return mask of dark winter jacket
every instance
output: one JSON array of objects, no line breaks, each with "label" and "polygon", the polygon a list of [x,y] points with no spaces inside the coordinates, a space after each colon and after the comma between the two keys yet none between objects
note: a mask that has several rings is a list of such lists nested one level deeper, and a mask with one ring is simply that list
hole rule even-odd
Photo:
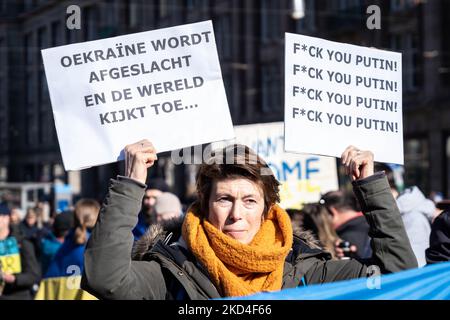
[{"label": "dark winter jacket", "polygon": [[[88,242],[85,254],[85,266],[81,287],[99,298],[108,299],[201,299],[220,298],[220,294],[209,278],[207,273],[185,246],[182,240],[176,242],[164,241],[166,237],[152,240],[157,242],[149,247],[144,246],[144,254],[133,252],[138,260],[132,260],[133,235],[132,230],[137,222],[137,217],[146,185],[119,176],[117,180],[111,180],[108,194],[101,209],[98,221]],[[354,190],[370,226],[370,235],[372,239],[373,258],[371,263],[377,264],[383,274],[418,267],[410,245],[399,213],[385,176],[381,173],[354,183]],[[285,262],[282,288],[290,288],[307,284],[322,283],[367,276],[367,266],[353,259],[347,260],[332,260],[329,254],[319,249],[305,237],[295,237],[292,249]]]},{"label": "dark winter jacket", "polygon": [[450,211],[445,211],[439,215],[434,221],[431,228],[432,229],[430,237],[430,247],[426,251],[426,259],[428,264],[432,264],[441,262],[450,261]]},{"label": "dark winter jacket", "polygon": [[361,259],[366,259],[372,257],[372,251],[370,245],[370,239],[368,235],[370,229],[366,219],[362,216],[351,219],[340,226],[336,230],[337,235],[342,239],[350,242],[351,244],[356,246],[357,248],[356,256]]},{"label": "dark winter jacket", "polygon": [[41,259],[42,247],[41,249],[42,240],[51,232],[51,228],[46,224],[43,225],[41,229],[36,226],[28,226],[23,220],[19,227],[21,236],[28,240],[33,244],[35,253],[37,258],[39,262]]}]

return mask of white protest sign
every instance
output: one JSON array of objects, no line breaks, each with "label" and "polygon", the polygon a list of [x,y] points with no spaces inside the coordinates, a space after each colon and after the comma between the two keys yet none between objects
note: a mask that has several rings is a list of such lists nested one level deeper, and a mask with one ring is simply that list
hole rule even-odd
[{"label": "white protest sign", "polygon": [[339,43],[301,35],[286,33],[285,62],[285,151],[308,153],[340,157],[347,146],[352,145],[364,150],[370,150],[374,153],[376,161],[403,164],[402,94],[402,77],[401,54],[398,53]]},{"label": "white protest sign", "polygon": [[316,202],[320,199],[321,194],[339,189],[335,158],[311,155],[304,155],[284,152],[283,148],[284,144],[283,122],[275,122],[273,123],[243,125],[234,127],[236,138],[231,141],[213,144],[213,149],[232,143],[240,143],[248,146],[260,155],[268,164],[277,179],[281,183],[280,190],[280,205],[284,208],[301,208],[303,203]]},{"label": "white protest sign", "polygon": [[162,152],[234,137],[233,128],[225,93],[211,20],[197,23],[46,49],[42,53],[58,137],[65,169],[72,170],[123,160],[123,147],[142,139],[150,139],[158,152]]}]

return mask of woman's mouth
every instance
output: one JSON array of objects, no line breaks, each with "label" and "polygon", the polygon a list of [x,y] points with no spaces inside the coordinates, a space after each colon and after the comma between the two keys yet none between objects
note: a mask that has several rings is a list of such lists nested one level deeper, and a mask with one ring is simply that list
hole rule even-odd
[{"label": "woman's mouth", "polygon": [[246,231],[244,230],[228,230],[224,232],[226,234],[233,238],[240,238],[244,235]]}]

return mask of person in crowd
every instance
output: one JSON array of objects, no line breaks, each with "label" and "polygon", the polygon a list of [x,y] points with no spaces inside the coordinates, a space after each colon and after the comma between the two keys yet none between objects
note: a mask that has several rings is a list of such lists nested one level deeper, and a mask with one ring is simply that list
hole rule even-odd
[{"label": "person in crowd", "polygon": [[[367,266],[354,259],[344,260],[332,260],[329,253],[310,247],[305,239],[293,236],[292,226],[288,215],[279,205],[279,184],[264,160],[246,146],[233,145],[217,151],[210,159],[200,166],[196,179],[196,183],[199,200],[191,206],[184,219],[181,238],[171,241],[158,241],[143,254],[141,260],[131,260],[133,238],[132,230],[137,221],[137,213],[146,188],[145,183],[148,168],[157,160],[156,152],[150,141],[143,140],[125,147],[125,175],[112,180],[97,223],[87,244],[81,287],[99,298],[108,299],[202,299],[243,296],[263,291],[272,291],[317,283],[323,283],[367,276]],[[370,222],[373,248],[372,264],[376,264],[383,274],[417,267],[417,263],[408,240],[397,208],[383,173],[373,173],[373,153],[349,147],[342,154],[342,161],[353,182],[353,187],[365,215]]]},{"label": "person in crowd", "polygon": [[168,220],[173,219],[179,218],[182,214],[182,207],[179,198],[175,195],[169,192],[164,192],[157,197],[153,208],[156,221],[156,223],[161,223]]},{"label": "person in crowd", "polygon": [[17,207],[12,207],[10,213],[10,227],[9,227],[11,235],[17,238],[22,238],[23,236],[22,229],[21,224],[22,226],[22,219],[23,215],[21,209]]},{"label": "person in crowd", "polygon": [[37,236],[39,232],[37,225],[37,215],[34,209],[35,208],[28,208],[24,219],[21,224],[20,228],[23,235],[26,238],[33,241]]},{"label": "person in crowd", "polygon": [[323,246],[318,239],[318,236],[308,229],[304,227],[304,219],[305,219],[303,210],[299,209],[291,208],[287,208],[286,212],[289,216],[291,223],[293,231],[294,236],[305,240],[311,248],[316,249],[323,249]]},{"label": "person in crowd", "polygon": [[303,212],[299,209],[290,208],[286,209],[286,211],[288,214],[291,220],[291,225],[292,223],[293,230],[302,230],[304,217]]},{"label": "person in crowd", "polygon": [[[359,259],[367,259],[372,256],[372,252],[370,244],[369,229],[369,225],[358,205],[355,197],[350,193],[337,190],[339,191],[331,191],[324,194],[319,201],[319,202],[328,212],[331,216],[332,224],[339,239],[341,239],[350,243],[352,253]],[[341,241],[338,241],[338,247]]]},{"label": "person in crowd", "polygon": [[169,192],[169,188],[164,179],[160,178],[156,178],[153,180],[149,181],[142,202],[141,209],[138,215],[138,222],[133,231],[134,238],[137,240],[147,231],[150,225],[156,223],[156,217],[154,214],[153,208],[156,202],[157,197],[164,192]]},{"label": "person in crowd", "polygon": [[334,229],[332,222],[332,218],[326,208],[321,205],[317,203],[308,203],[310,204],[305,204],[301,211],[303,216],[303,229],[311,231],[315,238],[319,240],[322,248],[327,251],[331,254],[333,259],[336,259],[336,250],[335,245],[339,238]]},{"label": "person in crowd", "polygon": [[63,243],[50,263],[48,268],[39,286],[39,289],[36,295],[36,300],[89,300],[96,298],[80,288],[81,274],[84,267],[84,255],[86,243],[95,224],[99,213],[100,205],[96,200],[83,198],[75,203],[75,221],[74,228],[71,229],[65,238]]},{"label": "person in crowd", "polygon": [[39,231],[40,231],[41,237],[45,236],[49,233],[51,232],[51,224],[49,223],[50,215],[48,212],[47,207],[41,202],[39,202],[34,208],[35,214],[36,212],[37,221],[36,225]]},{"label": "person in crowd", "polygon": [[436,263],[450,261],[450,210],[448,209],[439,214],[435,219],[431,227],[430,241],[430,245],[425,252],[427,264],[434,264]]},{"label": "person in crowd", "polygon": [[35,207],[37,213],[39,218],[38,221],[43,225],[45,225],[51,228],[50,226],[51,214],[51,210],[50,205],[48,201],[38,201]]},{"label": "person in crowd", "polygon": [[397,204],[401,214],[404,225],[414,253],[418,261],[419,268],[426,265],[426,260],[425,251],[430,245],[430,239],[431,229],[430,220],[434,219],[436,208],[434,202],[426,198],[425,197],[418,187],[414,186],[406,189],[397,197]]},{"label": "person in crowd", "polygon": [[16,207],[12,207],[11,209],[10,218],[10,226],[19,226],[22,220],[22,215],[23,217],[22,211],[20,208]]},{"label": "person in crowd", "polygon": [[42,238],[41,247],[42,252],[41,259],[42,269],[42,273],[45,275],[50,263],[53,259],[55,255],[63,243],[65,238],[74,225],[74,212],[68,211],[56,215],[52,228],[52,232],[47,235],[43,240]]},{"label": "person in crowd", "polygon": [[42,239],[46,237],[51,231],[46,223],[43,222],[42,217],[42,210],[35,207],[31,208],[31,207],[27,209],[26,214],[24,219],[20,225],[20,233],[27,239],[31,241],[34,247],[37,259],[40,261],[41,259],[42,250],[41,245]]},{"label": "person in crowd", "polygon": [[437,212],[436,207],[433,201],[426,198],[418,187],[414,186],[407,188],[400,193],[396,186],[394,177],[391,169],[387,165],[377,164],[379,168],[387,173],[388,179],[392,193],[395,198],[409,239],[414,253],[418,262],[419,267],[423,267],[426,263],[425,251],[430,245],[431,222],[434,218]]},{"label": "person in crowd", "polygon": [[182,206],[178,197],[170,192],[163,192],[157,197],[152,210],[155,217],[155,223],[150,224],[144,235],[134,243],[132,256],[137,259],[151,247],[158,239],[172,238],[177,239],[181,236],[183,219],[184,218],[182,210]]},{"label": "person in crowd", "polygon": [[40,266],[36,257],[32,243],[28,240],[20,237],[13,236],[10,231],[10,211],[8,207],[2,204],[0,207],[0,282],[3,283],[3,289],[0,295],[0,300],[28,300],[32,299],[32,289],[35,284],[39,282],[41,274]]}]

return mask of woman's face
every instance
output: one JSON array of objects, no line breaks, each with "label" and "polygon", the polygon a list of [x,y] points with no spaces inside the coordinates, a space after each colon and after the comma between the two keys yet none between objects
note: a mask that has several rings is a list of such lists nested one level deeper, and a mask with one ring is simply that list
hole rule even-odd
[{"label": "woman's face", "polygon": [[259,230],[262,222],[264,209],[264,199],[263,192],[260,186],[251,180],[243,178],[237,178],[235,179],[228,179],[217,181],[213,183],[209,201],[209,212],[208,221],[218,229],[227,235],[244,244],[249,244]]}]

